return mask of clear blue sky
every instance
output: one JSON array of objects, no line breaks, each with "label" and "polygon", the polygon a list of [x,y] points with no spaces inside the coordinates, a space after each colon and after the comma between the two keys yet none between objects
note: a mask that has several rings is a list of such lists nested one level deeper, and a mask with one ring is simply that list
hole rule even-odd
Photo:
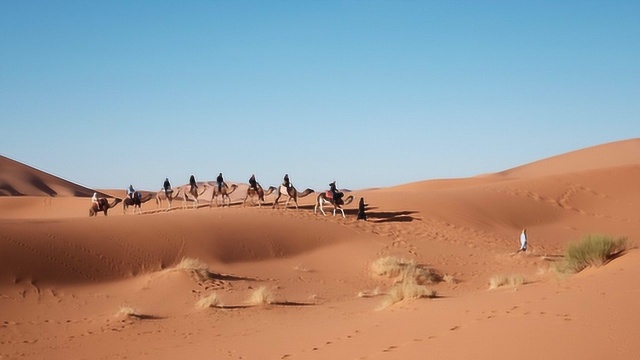
[{"label": "clear blue sky", "polygon": [[640,136],[640,1],[141,1],[0,1],[0,154],[86,186],[97,188],[123,188],[130,183],[141,189],[157,189],[168,176],[174,185],[187,183],[191,173],[199,180],[212,180],[222,171],[228,180],[246,182],[252,172],[263,185],[277,184],[287,172],[297,187],[326,188],[334,178],[342,188],[384,187],[427,179],[463,177],[498,171],[576,149]]}]

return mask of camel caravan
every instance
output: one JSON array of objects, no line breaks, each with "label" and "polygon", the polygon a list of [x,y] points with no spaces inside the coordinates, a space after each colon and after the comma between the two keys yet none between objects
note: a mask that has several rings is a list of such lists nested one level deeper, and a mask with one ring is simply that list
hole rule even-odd
[{"label": "camel caravan", "polygon": [[[156,208],[153,212],[173,210],[173,200],[181,200],[181,206],[174,209],[198,209],[203,201],[208,203],[209,207],[232,207],[232,195],[246,186],[224,182],[221,173],[215,182],[196,182],[195,177],[191,175],[189,184],[172,188],[167,178],[164,183],[162,188],[156,192],[144,194],[140,191],[135,191],[131,185],[127,190],[127,195],[123,199],[115,198],[110,202],[105,198],[92,199],[92,205],[89,211],[89,216],[97,216],[101,211],[107,217],[108,210],[123,202],[123,214],[127,214],[129,207],[133,208],[132,214],[142,214],[142,204],[155,200]],[[235,196],[235,204],[240,204],[244,207],[249,206],[261,208],[266,202],[266,197],[275,194],[275,198],[272,203],[272,209],[277,209],[281,203],[280,199],[284,200],[284,210],[289,209],[290,202],[295,209],[299,209],[299,200],[315,192],[312,188],[306,188],[301,192],[290,182],[287,174],[284,178],[284,182],[278,186],[269,186],[266,190],[256,180],[253,174],[244,193]],[[326,216],[324,206],[329,206],[333,208],[333,217],[339,212],[346,218],[343,207],[353,203],[354,196],[350,195],[343,199],[344,193],[337,190],[334,180],[330,185],[330,189],[317,194],[313,210],[314,214],[319,212]],[[203,198],[208,193],[207,198]]]}]

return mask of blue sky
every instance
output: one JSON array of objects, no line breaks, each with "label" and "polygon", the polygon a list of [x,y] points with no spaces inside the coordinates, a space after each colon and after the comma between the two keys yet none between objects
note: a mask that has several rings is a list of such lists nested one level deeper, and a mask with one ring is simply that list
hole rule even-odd
[{"label": "blue sky", "polygon": [[428,179],[463,177],[494,172],[581,148],[640,136],[640,1],[33,1],[0,1],[0,154],[86,186],[97,188],[123,188],[130,183],[141,189],[157,189],[168,176],[174,185],[186,183],[191,173],[199,180],[213,180],[220,171],[228,180],[245,182],[253,172],[262,184],[277,185],[286,172],[297,187],[326,188],[333,179],[343,188],[383,187]]}]

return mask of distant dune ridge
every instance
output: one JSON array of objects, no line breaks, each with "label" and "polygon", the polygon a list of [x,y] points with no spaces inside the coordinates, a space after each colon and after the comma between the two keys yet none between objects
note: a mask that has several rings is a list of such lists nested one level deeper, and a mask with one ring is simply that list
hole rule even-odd
[{"label": "distant dune ridge", "polygon": [[[640,359],[640,315],[634,297],[640,293],[640,251],[636,250],[640,233],[640,139],[632,139],[582,149],[499,172],[469,178],[428,180],[384,188],[351,191],[351,196],[366,198],[368,221],[356,221],[357,201],[345,208],[347,219],[312,213],[317,193],[300,199],[300,209],[270,208],[275,196],[267,196],[265,206],[242,206],[247,184],[239,184],[230,207],[210,206],[211,192],[200,197],[200,208],[181,209],[181,198],[168,211],[166,202],[159,206],[152,200],[142,204],[142,214],[124,213],[121,204],[110,210],[108,216],[87,217],[92,190],[0,156],[0,319],[0,358],[106,358],[164,359],[187,358],[244,359],[410,359],[427,358],[468,359],[568,359]],[[589,267],[576,274],[559,276],[554,270],[567,248],[588,233],[627,238],[628,249],[600,267]],[[423,289],[421,281],[407,282],[403,276],[371,276],[378,259],[395,259],[438,276]],[[518,253],[520,231],[527,228],[529,250]],[[259,306],[254,306],[256,294],[262,294]],[[396,290],[408,284],[413,286],[398,294]],[[118,196],[119,190],[102,192]]]},{"label": "distant dune ridge", "polygon": [[[24,164],[0,155],[0,196],[63,196],[92,197],[94,190],[73,183]],[[105,193],[100,196],[108,196]]]}]

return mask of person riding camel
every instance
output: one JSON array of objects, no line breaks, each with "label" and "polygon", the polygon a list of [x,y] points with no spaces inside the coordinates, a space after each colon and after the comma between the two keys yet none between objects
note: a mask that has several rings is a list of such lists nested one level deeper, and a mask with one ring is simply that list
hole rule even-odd
[{"label": "person riding camel", "polygon": [[216,180],[217,182],[218,188],[218,192],[222,192],[221,191],[224,181],[222,173],[219,173]]},{"label": "person riding camel", "polygon": [[169,178],[165,178],[165,180],[163,184],[163,188],[165,192],[165,193],[168,197],[170,193],[172,193],[173,189],[172,191],[170,183],[168,179]]},{"label": "person riding camel", "polygon": [[338,192],[336,185],[336,181],[333,181],[333,182],[329,184],[330,188],[329,192],[335,203],[339,205],[343,203],[342,198],[345,194],[339,191]]},{"label": "person riding camel", "polygon": [[129,188],[127,190],[127,195],[132,201],[133,199],[133,195],[134,197],[135,190],[131,184],[130,184]]},{"label": "person riding camel", "polygon": [[92,204],[94,204],[96,206],[97,210],[101,210],[100,207],[99,198],[98,200],[97,194],[98,193],[94,192],[92,198],[91,197]]},{"label": "person riding camel", "polygon": [[191,175],[190,178],[189,182],[190,184],[190,192],[194,193],[193,192],[195,188],[196,191],[198,188],[194,175]]},{"label": "person riding camel", "polygon": [[290,180],[288,174],[285,174],[284,178],[283,183],[282,185],[286,187],[288,189],[291,185]]},{"label": "person riding camel", "polygon": [[257,190],[257,182],[254,174],[252,174],[249,180],[250,188]]}]

